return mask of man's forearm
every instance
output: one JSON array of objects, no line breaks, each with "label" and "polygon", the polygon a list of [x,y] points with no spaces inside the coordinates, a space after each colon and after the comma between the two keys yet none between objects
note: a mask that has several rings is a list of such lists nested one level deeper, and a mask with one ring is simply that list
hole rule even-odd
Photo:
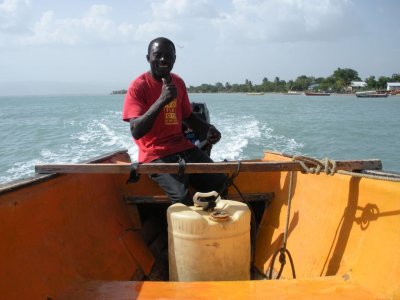
[{"label": "man's forearm", "polygon": [[165,106],[161,105],[160,105],[158,101],[156,101],[149,109],[146,113],[141,116],[136,118],[130,119],[130,127],[132,136],[136,139],[140,139],[142,137],[148,132],[151,130],[158,115],[163,108]]}]

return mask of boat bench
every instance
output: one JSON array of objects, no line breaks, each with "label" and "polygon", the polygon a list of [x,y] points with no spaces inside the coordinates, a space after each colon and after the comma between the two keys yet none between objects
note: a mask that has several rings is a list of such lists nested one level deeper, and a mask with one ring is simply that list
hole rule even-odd
[{"label": "boat bench", "polygon": [[[140,204],[161,203],[171,203],[171,202],[166,195],[144,196],[146,195],[130,195],[128,196],[124,196],[124,200],[126,204]],[[267,193],[242,193],[243,197],[246,202],[257,202],[261,201],[266,203],[267,206],[274,198],[274,192],[269,192]],[[230,200],[243,201],[239,194],[232,194],[228,196],[229,201]]]},{"label": "boat bench", "polygon": [[350,300],[373,299],[382,299],[377,295],[366,287],[353,280],[348,280],[340,276],[330,276],[326,277],[291,280],[222,281],[186,282],[166,282],[160,281],[156,282],[146,281],[89,281],[76,286],[72,287],[57,297],[58,300],[71,299],[79,300],[98,299],[119,299],[129,300],[152,299],[196,299],[200,300],[217,299],[229,299],[233,300],[252,299],[343,299]]}]

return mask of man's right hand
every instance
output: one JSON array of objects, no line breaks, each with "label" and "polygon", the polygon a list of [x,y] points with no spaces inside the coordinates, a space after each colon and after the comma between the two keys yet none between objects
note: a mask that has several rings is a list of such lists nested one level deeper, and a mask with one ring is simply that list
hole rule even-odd
[{"label": "man's right hand", "polygon": [[177,87],[172,83],[168,83],[166,79],[164,78],[162,78],[163,85],[162,88],[160,98],[161,98],[164,105],[166,105],[175,99],[176,99],[177,95]]}]

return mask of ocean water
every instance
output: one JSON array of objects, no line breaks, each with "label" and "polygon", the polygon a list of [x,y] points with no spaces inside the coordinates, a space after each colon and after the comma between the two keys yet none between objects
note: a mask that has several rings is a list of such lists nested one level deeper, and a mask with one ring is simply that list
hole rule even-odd
[{"label": "ocean water", "polygon": [[[312,156],[318,158],[343,159],[382,159],[384,170],[400,171],[400,97],[394,96],[383,99],[376,98],[362,99],[351,96],[332,95],[328,97],[269,94],[254,96],[243,94],[190,94],[191,101],[206,103],[210,111],[211,121],[222,133],[222,140],[213,148],[212,157],[215,161],[261,158],[265,149],[288,153]],[[137,160],[137,149],[130,136],[129,125],[121,120],[121,113],[124,95],[83,95],[79,96],[36,96],[0,97],[0,184],[33,175],[35,164],[72,163],[83,161],[116,150],[127,149],[133,161]]]}]

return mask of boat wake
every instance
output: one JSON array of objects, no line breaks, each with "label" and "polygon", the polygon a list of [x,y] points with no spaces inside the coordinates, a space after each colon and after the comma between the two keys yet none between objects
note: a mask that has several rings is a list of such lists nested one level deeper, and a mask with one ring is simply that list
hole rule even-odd
[{"label": "boat wake", "polygon": [[243,116],[238,118],[236,115],[223,114],[213,118],[215,126],[222,132],[222,138],[220,142],[214,146],[212,151],[211,156],[214,161],[251,159],[260,158],[259,155],[266,149],[281,152],[285,152],[294,154],[298,154],[300,149],[303,148],[303,144],[296,142],[293,138],[289,138],[285,136],[276,134],[269,124],[263,121],[258,120],[252,116]]},{"label": "boat wake", "polygon": [[69,134],[63,136],[55,135],[50,143],[45,138],[37,140],[37,144],[32,145],[32,151],[29,158],[24,154],[19,155],[21,161],[15,162],[4,172],[0,176],[0,183],[5,183],[30,176],[34,175],[34,165],[41,164],[72,163],[82,162],[103,154],[117,150],[127,149],[131,157],[137,157],[137,150],[132,141],[129,131],[129,127],[126,123],[121,121],[119,111],[109,111],[99,118],[90,120],[64,122],[62,129]]},{"label": "boat wake", "polygon": [[[19,155],[21,160],[12,164],[0,176],[0,183],[4,183],[34,175],[34,165],[41,164],[72,163],[81,162],[103,154],[117,150],[127,149],[132,161],[137,161],[138,150],[130,135],[128,124],[120,120],[120,111],[110,111],[96,119],[64,122],[62,130],[64,130],[63,135],[52,135],[50,142],[44,138],[38,140],[36,145],[32,145],[32,151],[30,156]],[[258,120],[253,116],[240,116],[220,113],[211,117],[212,122],[222,133],[222,140],[212,148],[211,156],[214,161],[233,160],[241,160],[259,158],[263,150],[268,149],[281,152],[296,153],[304,146],[288,137],[274,133],[274,129],[270,127],[266,122]]]}]

